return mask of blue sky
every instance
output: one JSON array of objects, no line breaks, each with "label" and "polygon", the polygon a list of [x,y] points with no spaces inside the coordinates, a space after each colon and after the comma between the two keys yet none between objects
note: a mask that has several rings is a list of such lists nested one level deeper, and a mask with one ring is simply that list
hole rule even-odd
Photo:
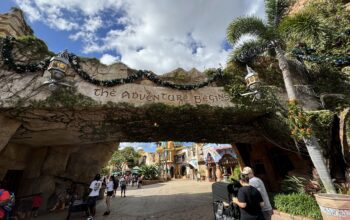
[{"label": "blue sky", "polygon": [[44,40],[52,51],[57,52],[67,49],[71,52],[81,56],[99,58],[104,64],[110,64],[119,60],[132,68],[151,70],[158,74],[163,74],[179,67],[186,69],[196,68],[200,70],[225,66],[231,47],[225,40],[226,30],[229,23],[238,16],[251,15],[262,17],[264,13],[263,0],[221,0],[217,1],[203,0],[146,0],[148,2],[137,0],[0,0],[0,12],[4,13],[14,6],[21,8],[24,12],[28,22],[34,31],[36,36]]},{"label": "blue sky", "polygon": [[[123,142],[119,144],[119,149],[122,149],[126,147],[132,147],[136,149],[141,148],[146,152],[155,152],[156,148],[156,142]],[[207,147],[228,146],[232,146],[229,144],[223,144],[211,143],[207,143],[203,145]],[[192,142],[177,142],[177,144],[188,147],[192,146],[196,143]]]}]

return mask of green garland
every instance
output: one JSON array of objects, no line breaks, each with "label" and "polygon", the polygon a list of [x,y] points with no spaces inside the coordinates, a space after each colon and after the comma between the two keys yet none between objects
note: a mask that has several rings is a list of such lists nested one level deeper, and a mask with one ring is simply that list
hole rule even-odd
[{"label": "green garland", "polygon": [[[80,65],[79,57],[72,53],[69,53],[69,61],[71,66],[74,70],[81,78],[90,83],[98,86],[111,87],[118,85],[134,82],[141,79],[146,78],[156,84],[165,87],[181,90],[192,90],[204,87],[216,81],[223,76],[223,72],[220,68],[216,70],[215,74],[207,80],[203,82],[194,84],[176,84],[172,82],[167,81],[163,81],[159,76],[147,70],[139,70],[135,73],[125,78],[121,78],[108,80],[102,80],[96,79],[82,69]],[[20,74],[30,72],[45,71],[50,63],[50,58],[46,59],[37,63],[23,64],[19,64],[15,63],[12,57],[12,50],[13,48],[12,43],[13,37],[7,37],[2,39],[1,55],[5,65],[10,69]]]},{"label": "green garland", "polygon": [[292,51],[292,55],[301,61],[303,60],[316,63],[328,62],[335,65],[336,66],[343,66],[350,65],[350,56],[348,55],[316,55],[313,53],[317,52],[312,48],[306,47],[308,46],[302,46],[304,47],[294,48]]}]

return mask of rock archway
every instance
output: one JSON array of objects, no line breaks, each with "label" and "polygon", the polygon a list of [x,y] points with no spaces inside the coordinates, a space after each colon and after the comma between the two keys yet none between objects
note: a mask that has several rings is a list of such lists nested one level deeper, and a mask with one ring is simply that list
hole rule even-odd
[{"label": "rock archway", "polygon": [[[194,69],[188,72],[181,69],[159,76],[154,80],[155,74],[145,77],[133,78],[138,71],[132,69],[121,63],[106,66],[93,59],[80,59],[79,68],[74,68],[74,60],[71,68],[67,70],[66,79],[73,87],[61,87],[54,92],[50,91],[45,83],[49,78],[50,73],[42,67],[52,55],[44,43],[22,30],[29,30],[20,11],[15,10],[0,17],[8,30],[3,33],[0,21],[0,33],[17,37],[6,44],[12,47],[10,54],[2,53],[0,64],[0,180],[5,178],[9,170],[18,170],[22,172],[22,177],[19,195],[28,195],[42,191],[47,199],[58,187],[58,182],[67,179],[79,182],[88,182],[109,159],[113,151],[117,149],[119,142],[130,141],[138,141],[142,142],[168,140],[202,142],[241,143],[254,147],[251,153],[258,148],[263,158],[261,163],[266,163],[268,171],[273,169],[266,152],[272,144],[266,141],[266,132],[255,123],[266,116],[269,112],[259,106],[249,107],[232,103],[229,94],[221,87],[213,81],[205,87],[199,86],[192,89],[182,85],[200,85],[208,81],[210,77]],[[120,85],[110,86],[96,85],[96,81],[118,81]],[[185,87],[185,91],[165,86],[175,84]],[[89,75],[84,77],[78,72],[84,70]],[[133,79],[131,83],[124,83],[124,79]],[[2,49],[8,51],[3,40]],[[13,62],[9,66],[9,56]],[[167,82],[160,85],[155,82]],[[38,65],[27,66],[33,63]],[[250,165],[247,159],[245,164]],[[274,178],[273,171],[270,177]]]}]

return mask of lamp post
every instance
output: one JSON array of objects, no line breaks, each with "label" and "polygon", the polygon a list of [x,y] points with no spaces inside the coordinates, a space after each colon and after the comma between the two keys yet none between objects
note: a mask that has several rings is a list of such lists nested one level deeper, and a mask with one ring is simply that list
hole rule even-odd
[{"label": "lamp post", "polygon": [[255,72],[252,68],[247,65],[247,74],[245,77],[245,79],[248,90],[250,90],[250,92],[239,94],[242,96],[247,96],[254,95],[253,101],[256,99],[260,99],[260,92],[258,91],[260,87],[261,83],[257,72]]},{"label": "lamp post", "polygon": [[69,55],[67,50],[64,51],[59,53],[58,55],[51,58],[49,66],[47,70],[50,72],[50,77],[48,81],[44,82],[43,86],[44,85],[48,85],[49,90],[54,91],[58,88],[59,85],[68,87],[72,87],[72,85],[68,84],[65,80],[67,69],[68,71],[69,63]]}]

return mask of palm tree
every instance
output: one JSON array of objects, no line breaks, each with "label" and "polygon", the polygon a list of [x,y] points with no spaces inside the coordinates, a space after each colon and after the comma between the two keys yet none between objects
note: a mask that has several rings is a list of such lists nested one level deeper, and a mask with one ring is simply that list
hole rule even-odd
[{"label": "palm tree", "polygon": [[[296,103],[297,98],[293,84],[292,77],[289,65],[283,49],[284,42],[278,33],[278,28],[290,5],[291,0],[265,0],[265,6],[267,18],[267,23],[256,17],[241,17],[234,20],[229,26],[227,30],[227,38],[230,43],[235,46],[241,39],[246,34],[254,36],[254,39],[249,40],[236,47],[232,55],[234,59],[245,62],[264,52],[268,51],[274,53],[279,64],[279,67],[282,72],[285,86],[289,101]],[[328,194],[329,193],[336,193],[334,186],[331,180],[330,174],[325,162],[322,151],[317,139],[312,135],[310,136],[305,136],[303,139],[311,159]]]}]

